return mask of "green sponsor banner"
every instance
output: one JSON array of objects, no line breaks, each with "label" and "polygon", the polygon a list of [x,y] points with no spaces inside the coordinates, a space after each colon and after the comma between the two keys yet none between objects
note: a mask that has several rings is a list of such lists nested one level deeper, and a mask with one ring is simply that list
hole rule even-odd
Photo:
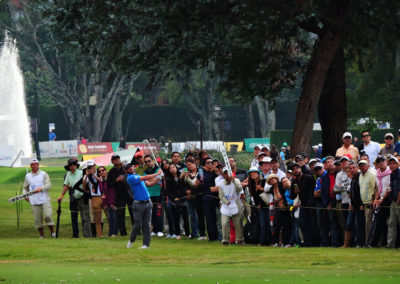
[{"label": "green sponsor banner", "polygon": [[118,150],[119,142],[112,142],[111,145],[112,143],[113,152],[117,152]]},{"label": "green sponsor banner", "polygon": [[244,140],[245,144],[246,152],[253,152],[254,146],[258,144],[270,146],[270,138],[245,138]]}]

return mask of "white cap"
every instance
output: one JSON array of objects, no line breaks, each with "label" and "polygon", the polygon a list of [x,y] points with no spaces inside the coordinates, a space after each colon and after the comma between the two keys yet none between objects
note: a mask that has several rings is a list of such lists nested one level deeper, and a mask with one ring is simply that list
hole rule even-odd
[{"label": "white cap", "polygon": [[342,139],[346,137],[348,137],[352,138],[352,134],[349,132],[345,132],[342,137]]},{"label": "white cap", "polygon": [[260,161],[259,162],[260,166],[262,163],[271,163],[272,159],[269,157],[265,157]]},{"label": "white cap", "polygon": [[40,162],[36,159],[32,159],[30,162],[30,164],[37,163],[38,163]]},{"label": "white cap", "polygon": [[222,172],[228,171],[228,167],[226,165],[222,170]]},{"label": "white cap", "polygon": [[256,147],[260,149],[261,150],[262,149],[262,145],[260,144],[256,144],[253,149],[257,148]]},{"label": "white cap", "polygon": [[399,162],[396,157],[392,156],[391,155],[388,159],[388,161],[394,160],[392,161],[395,161],[398,165],[399,163]]},{"label": "white cap", "polygon": [[[365,164],[370,164],[365,160],[360,160],[358,163],[359,166]],[[397,160],[397,159],[396,158],[396,160]]]},{"label": "white cap", "polygon": [[319,167],[324,168],[324,165],[322,163],[318,162],[314,165],[314,168]]},{"label": "white cap", "polygon": [[94,166],[95,164],[94,160],[88,160],[87,162],[87,166]]},{"label": "white cap", "polygon": [[269,147],[265,144],[263,146],[262,144],[261,150],[265,148],[269,151],[270,151]]}]

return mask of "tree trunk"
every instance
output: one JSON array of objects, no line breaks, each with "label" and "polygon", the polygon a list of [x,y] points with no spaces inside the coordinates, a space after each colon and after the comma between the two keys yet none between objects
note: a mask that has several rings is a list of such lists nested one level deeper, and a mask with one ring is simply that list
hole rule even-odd
[{"label": "tree trunk", "polygon": [[247,118],[248,132],[247,137],[252,138],[256,137],[255,136],[254,122],[253,109],[253,102],[250,103],[250,104],[246,106],[246,114]]},{"label": "tree trunk", "polygon": [[112,118],[111,122],[112,122],[111,126],[112,130],[111,136],[114,141],[119,141],[121,136],[122,136],[122,117],[123,113],[121,111],[121,99],[122,98],[118,97],[115,102],[114,109],[113,108]]},{"label": "tree trunk", "polygon": [[263,137],[267,137],[268,133],[268,128],[266,114],[266,110],[264,106],[264,100],[262,99],[258,96],[255,97],[255,102],[258,112],[260,123],[261,136]]},{"label": "tree trunk", "polygon": [[347,128],[347,108],[346,93],[345,70],[345,63],[343,47],[338,47],[328,71],[323,90],[318,105],[318,113],[322,131],[323,156],[331,155],[335,156],[336,151],[342,144],[342,136]]}]

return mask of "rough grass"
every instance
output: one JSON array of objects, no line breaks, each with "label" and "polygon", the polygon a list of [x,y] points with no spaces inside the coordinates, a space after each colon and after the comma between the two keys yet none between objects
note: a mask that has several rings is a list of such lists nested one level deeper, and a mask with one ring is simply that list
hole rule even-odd
[{"label": "rough grass", "polygon": [[[125,249],[127,237],[96,239],[71,239],[71,229],[67,198],[63,203],[59,239],[51,239],[46,228],[46,239],[40,240],[34,227],[29,204],[23,200],[20,229],[16,228],[16,204],[8,204],[6,200],[14,195],[25,174],[25,169],[14,169],[0,168],[0,282],[11,283],[73,283],[82,282],[91,283],[95,282],[156,283],[243,283],[280,282],[308,283],[312,282],[337,283],[400,283],[400,250],[368,249],[295,248],[289,249],[265,247],[260,248],[252,245],[225,247],[218,243],[184,239],[176,240],[153,238],[149,250],[137,250],[141,243],[141,238],[137,241],[132,249]],[[56,220],[56,204],[55,199],[61,191],[62,179],[65,172],[62,168],[49,168],[44,169],[49,172],[52,183],[53,216]]]}]

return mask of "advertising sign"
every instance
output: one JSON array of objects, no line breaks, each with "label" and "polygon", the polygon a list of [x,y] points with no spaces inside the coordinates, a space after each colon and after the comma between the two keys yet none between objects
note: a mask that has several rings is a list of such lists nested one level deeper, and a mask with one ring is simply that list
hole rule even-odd
[{"label": "advertising sign", "polygon": [[93,143],[82,144],[82,143],[78,145],[79,154],[103,154],[112,153],[113,151],[112,144],[109,142],[91,142]]},{"label": "advertising sign", "polygon": [[46,158],[67,157],[74,157],[78,156],[78,147],[77,140],[62,140],[58,141],[51,141],[39,142],[39,146],[41,155],[42,158]]},{"label": "advertising sign", "polygon": [[253,152],[254,146],[258,144],[270,146],[270,138],[245,138],[244,141],[246,149],[246,152]]}]

